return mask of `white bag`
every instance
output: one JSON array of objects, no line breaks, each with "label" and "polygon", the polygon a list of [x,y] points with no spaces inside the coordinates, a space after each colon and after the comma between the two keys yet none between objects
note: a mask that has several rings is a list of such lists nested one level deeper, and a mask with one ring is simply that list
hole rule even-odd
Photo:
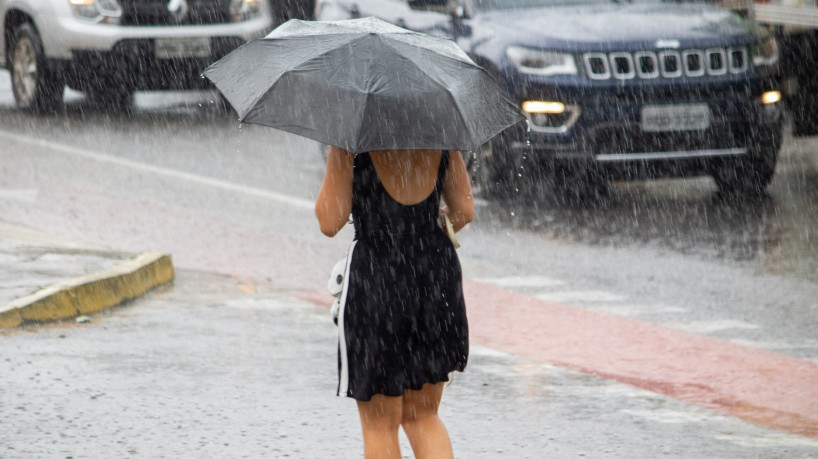
[{"label": "white bag", "polygon": [[347,261],[347,256],[343,256],[333,267],[327,286],[328,292],[336,298],[333,303],[331,309],[331,315],[335,324],[338,325],[338,317],[340,309],[340,303],[343,290],[344,280],[346,275]]},{"label": "white bag", "polygon": [[327,286],[328,292],[333,296],[339,299],[342,293],[347,264],[347,256],[343,256],[333,267]]}]

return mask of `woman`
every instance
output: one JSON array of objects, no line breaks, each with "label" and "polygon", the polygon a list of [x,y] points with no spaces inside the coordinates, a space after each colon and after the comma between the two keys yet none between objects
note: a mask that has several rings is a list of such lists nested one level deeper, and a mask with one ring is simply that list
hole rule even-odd
[{"label": "woman", "polygon": [[[339,316],[339,394],[357,399],[363,433],[366,458],[399,458],[398,429],[402,426],[417,458],[452,458],[453,454],[448,434],[437,414],[444,384],[450,372],[464,370],[468,355],[468,334],[459,261],[452,243],[437,222],[440,211],[448,214],[456,232],[472,221],[474,209],[469,179],[460,151],[423,150],[381,151],[355,155],[336,147],[331,147],[328,154],[326,174],[317,199],[315,211],[323,234],[332,237],[343,228],[352,214],[355,227],[355,239],[351,245]],[[440,210],[441,197],[447,206]]]}]

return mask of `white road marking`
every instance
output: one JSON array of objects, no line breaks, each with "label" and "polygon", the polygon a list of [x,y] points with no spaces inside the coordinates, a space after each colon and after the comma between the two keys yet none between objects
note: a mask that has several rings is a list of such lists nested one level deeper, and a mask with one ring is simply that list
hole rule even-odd
[{"label": "white road marking", "polygon": [[818,448],[818,442],[805,437],[770,430],[752,434],[741,434],[734,432],[713,435],[715,439],[730,442],[740,446],[747,447],[764,448],[799,447]]},{"label": "white road marking", "polygon": [[96,250],[92,246],[80,244],[70,240],[60,238],[49,234],[43,233],[23,227],[2,222],[0,222],[0,239],[16,241],[27,243],[48,245],[52,246],[91,250]]},{"label": "white road marking", "polygon": [[509,359],[514,357],[512,354],[492,348],[487,347],[474,344],[470,344],[469,349],[469,355],[477,355],[487,357],[502,358]]},{"label": "white road marking", "polygon": [[40,139],[33,138],[4,131],[0,131],[0,137],[21,143],[62,153],[102,162],[114,164],[132,169],[212,187],[228,191],[240,193],[273,201],[290,206],[297,209],[312,211],[315,204],[309,200],[285,194],[242,185],[171,169],[146,164],[126,159],[120,158],[89,150]]},{"label": "white road marking", "polygon": [[593,308],[593,310],[615,315],[624,316],[635,316],[653,314],[678,314],[687,312],[688,310],[684,308],[660,304],[628,305],[612,305],[607,304]]},{"label": "white road marking", "polygon": [[38,190],[34,189],[0,189],[0,200],[4,200],[19,201],[31,203],[35,202],[38,194]]},{"label": "white road marking", "polygon": [[804,349],[818,349],[818,341],[814,340],[808,340],[797,343],[790,343],[782,341],[759,341],[744,339],[731,339],[730,341],[736,344],[768,350],[781,350]]},{"label": "white road marking", "polygon": [[563,285],[566,283],[560,280],[544,276],[521,276],[519,277],[480,278],[471,279],[474,281],[493,285],[505,288],[543,288]]},{"label": "white road marking", "polygon": [[724,419],[726,417],[707,412],[707,413],[694,408],[688,411],[680,411],[668,409],[643,410],[631,409],[620,410],[621,412],[646,419],[652,422],[667,424],[696,423],[708,420],[712,420],[718,418]]},{"label": "white road marking", "polygon": [[751,427],[752,431],[748,432],[744,426],[751,426],[742,420],[705,409],[691,406],[684,410],[662,409],[649,410],[629,409],[621,410],[621,412],[645,419],[651,422],[666,424],[680,424],[708,422],[713,424],[713,438],[745,447],[760,448],[789,447],[802,447],[813,448],[818,447],[818,442],[805,437],[769,429],[758,429]]},{"label": "white road marking", "polygon": [[664,323],[661,325],[668,327],[687,332],[698,334],[705,334],[718,332],[726,330],[751,330],[760,328],[759,325],[737,320],[715,320],[711,321],[676,322]]},{"label": "white road marking", "polygon": [[620,295],[604,291],[558,291],[556,292],[543,293],[536,296],[541,300],[562,303],[589,302],[617,302],[625,300],[625,296]]}]

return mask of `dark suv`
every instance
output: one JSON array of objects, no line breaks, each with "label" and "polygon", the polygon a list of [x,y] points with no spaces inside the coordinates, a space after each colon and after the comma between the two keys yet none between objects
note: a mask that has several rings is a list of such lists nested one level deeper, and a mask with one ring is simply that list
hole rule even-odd
[{"label": "dark suv", "polygon": [[781,141],[782,122],[778,70],[778,49],[774,38],[736,14],[712,4],[639,0],[323,0],[318,3],[317,20],[332,20],[372,15],[410,29],[452,38],[477,62],[493,74],[525,111],[529,121],[499,135],[481,153],[489,191],[503,195],[518,187],[520,179],[543,170],[555,171],[555,183],[563,189],[579,193],[592,190],[611,179],[623,180],[665,176],[712,175],[721,190],[762,193],[772,178]]}]

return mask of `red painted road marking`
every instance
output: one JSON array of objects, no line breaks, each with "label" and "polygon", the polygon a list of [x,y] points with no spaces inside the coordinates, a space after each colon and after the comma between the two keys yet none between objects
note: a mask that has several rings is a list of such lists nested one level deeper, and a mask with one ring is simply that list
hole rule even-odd
[{"label": "red painted road marking", "polygon": [[466,281],[464,285],[472,342],[530,358],[541,362],[572,369],[653,391],[684,401],[722,410],[746,420],[818,439],[818,363],[739,345],[722,340],[682,332],[641,321],[545,301],[492,286]]},{"label": "red painted road marking", "polygon": [[[542,300],[481,283],[464,281],[471,342],[554,365],[613,380],[669,396],[679,400],[721,410],[748,421],[818,439],[818,363],[703,336],[687,333],[641,321]],[[298,296],[305,300],[329,307],[332,298],[325,293],[303,293]]]}]

